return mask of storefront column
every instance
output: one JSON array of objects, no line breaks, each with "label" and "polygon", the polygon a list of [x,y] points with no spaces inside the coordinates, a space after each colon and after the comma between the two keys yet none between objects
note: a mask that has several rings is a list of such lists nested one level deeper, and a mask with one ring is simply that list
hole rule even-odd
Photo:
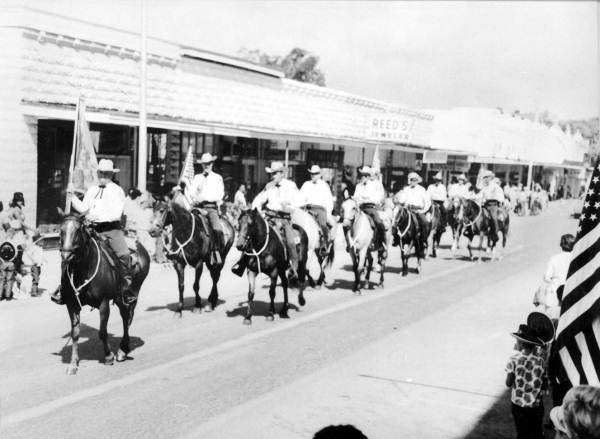
[{"label": "storefront column", "polygon": [[528,166],[527,181],[527,189],[530,190],[531,190],[532,184],[533,162],[530,162]]},{"label": "storefront column", "polygon": [[146,78],[147,56],[147,4],[146,0],[142,0],[142,23],[141,42],[140,73],[140,99],[138,147],[138,176],[137,180],[139,189],[143,192],[147,189],[147,161],[148,152],[146,118]]}]

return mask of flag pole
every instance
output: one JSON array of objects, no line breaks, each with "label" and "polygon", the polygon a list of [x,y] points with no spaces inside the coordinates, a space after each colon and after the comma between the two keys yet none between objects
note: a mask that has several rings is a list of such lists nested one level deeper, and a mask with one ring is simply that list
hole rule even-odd
[{"label": "flag pole", "polygon": [[285,159],[286,177],[289,177],[289,171],[288,167],[289,157],[289,142],[290,141],[286,140],[285,155]]},{"label": "flag pole", "polygon": [[[74,121],[74,130],[72,146],[72,150],[70,160],[69,171],[68,186],[71,186],[73,181],[73,172],[74,168],[75,158],[77,143],[79,128],[79,118],[80,104],[82,99],[80,94],[78,98],[76,106],[76,113]],[[67,192],[66,197],[65,214],[70,214],[71,206],[71,194]]]}]

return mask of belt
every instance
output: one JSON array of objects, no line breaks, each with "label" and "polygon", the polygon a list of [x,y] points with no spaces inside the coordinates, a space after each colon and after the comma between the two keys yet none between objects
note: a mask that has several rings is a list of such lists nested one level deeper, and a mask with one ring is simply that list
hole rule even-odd
[{"label": "belt", "polygon": [[499,205],[499,201],[497,200],[488,200],[483,204],[487,206],[490,205],[497,205],[495,206]]},{"label": "belt", "polygon": [[99,232],[104,232],[112,230],[120,229],[121,227],[121,222],[119,221],[114,221],[110,222],[100,222],[92,223],[91,227],[96,231]]},{"label": "belt", "polygon": [[199,203],[196,205],[202,208],[217,208],[217,203],[215,202],[204,201]]},{"label": "belt", "polygon": [[291,215],[289,212],[277,210],[267,209],[265,211],[266,216],[275,217],[283,219],[291,219]]}]

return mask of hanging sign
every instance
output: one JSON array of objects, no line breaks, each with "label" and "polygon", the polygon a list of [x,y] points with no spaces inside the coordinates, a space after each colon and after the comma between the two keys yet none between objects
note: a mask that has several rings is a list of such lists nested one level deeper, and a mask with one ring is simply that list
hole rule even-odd
[{"label": "hanging sign", "polygon": [[439,151],[435,150],[433,151],[424,151],[423,158],[423,163],[428,163],[443,164],[447,163],[448,159],[448,153],[445,151]]}]

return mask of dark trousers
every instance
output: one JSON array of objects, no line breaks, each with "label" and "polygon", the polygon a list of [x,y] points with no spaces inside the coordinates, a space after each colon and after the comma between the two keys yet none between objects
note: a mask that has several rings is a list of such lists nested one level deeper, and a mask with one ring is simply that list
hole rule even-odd
[{"label": "dark trousers", "polygon": [[306,208],[307,212],[311,214],[315,219],[319,226],[320,226],[323,240],[323,243],[326,243],[328,240],[329,231],[327,223],[327,214],[326,209],[321,206],[315,205],[308,205]]},{"label": "dark trousers", "polygon": [[542,402],[538,407],[521,407],[513,403],[512,406],[512,413],[517,433],[517,439],[544,439],[543,426],[544,407]]},{"label": "dark trousers", "polygon": [[294,231],[290,220],[283,219],[279,219],[278,222],[280,223],[281,229],[284,235],[284,239],[286,246],[289,260],[291,268],[297,273],[298,267],[298,255],[295,241],[296,235]]},{"label": "dark trousers", "polygon": [[361,210],[372,218],[375,224],[376,230],[376,240],[378,244],[385,242],[385,226],[382,221],[375,206],[369,205],[363,205],[359,206]]},{"label": "dark trousers", "polygon": [[130,251],[125,240],[125,235],[122,229],[116,228],[112,228],[108,230],[103,230],[101,225],[97,231],[97,232],[108,244],[120,261],[119,271],[123,282],[121,291],[128,295],[133,295],[131,288],[132,279],[131,266],[131,258]]},{"label": "dark trousers", "polygon": [[438,207],[440,211],[440,219],[442,227],[445,227],[447,223],[447,210],[446,210],[444,201],[440,201],[434,200],[433,203],[438,206]]},{"label": "dark trousers", "polygon": [[207,218],[213,232],[213,239],[215,239],[215,244],[217,244],[212,247],[215,249],[219,249],[223,247],[223,231],[219,214],[217,208],[205,208],[207,214]]}]

